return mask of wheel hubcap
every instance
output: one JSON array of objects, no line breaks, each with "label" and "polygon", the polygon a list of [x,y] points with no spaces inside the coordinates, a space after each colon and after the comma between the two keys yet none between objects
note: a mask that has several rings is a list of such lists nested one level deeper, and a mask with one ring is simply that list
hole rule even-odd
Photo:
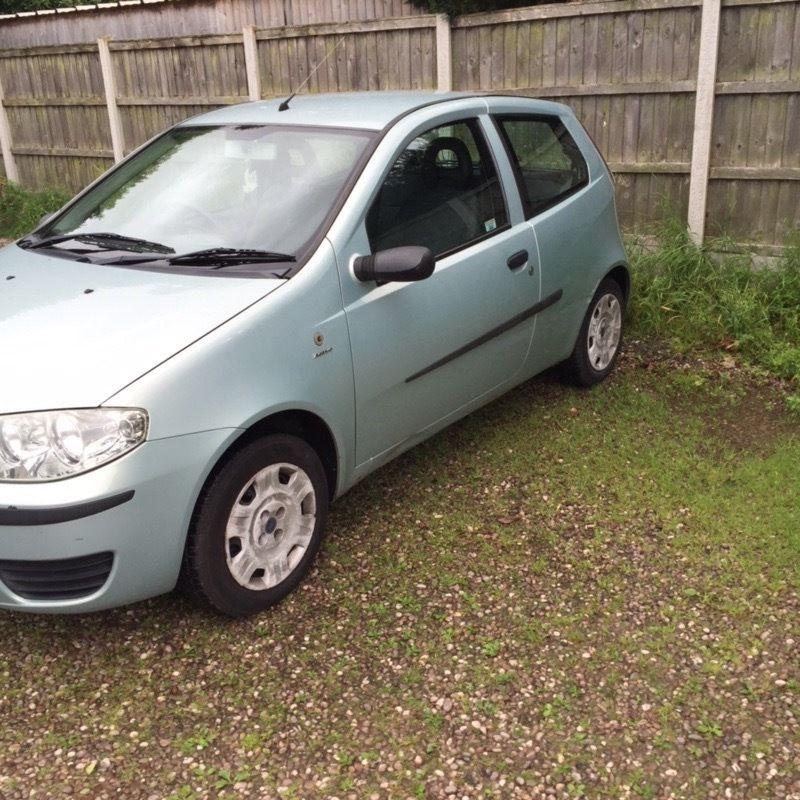
[{"label": "wheel hubcap", "polygon": [[618,349],[621,335],[622,321],[622,311],[619,301],[613,293],[607,293],[599,299],[592,311],[588,328],[587,341],[589,361],[594,370],[600,372],[606,369],[611,362]]},{"label": "wheel hubcap", "polygon": [[313,486],[309,477],[301,468],[286,462],[264,468],[251,478],[240,492],[230,514],[226,528],[225,552],[228,569],[237,583],[251,590],[263,590],[275,586],[286,578],[297,567],[311,542],[316,520],[316,501]]}]

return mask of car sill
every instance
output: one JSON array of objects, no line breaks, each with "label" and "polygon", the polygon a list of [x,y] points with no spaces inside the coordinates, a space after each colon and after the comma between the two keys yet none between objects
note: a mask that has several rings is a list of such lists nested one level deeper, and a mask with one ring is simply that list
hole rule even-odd
[{"label": "car sill", "polygon": [[439,368],[508,331],[559,301],[563,294],[562,288],[558,290],[531,307],[452,352],[420,370],[405,379],[405,383],[409,383]]}]

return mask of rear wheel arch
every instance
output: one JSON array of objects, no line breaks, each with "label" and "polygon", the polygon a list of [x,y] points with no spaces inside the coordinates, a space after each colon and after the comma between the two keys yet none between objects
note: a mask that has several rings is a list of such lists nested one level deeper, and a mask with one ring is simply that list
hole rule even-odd
[{"label": "rear wheel arch", "polygon": [[[568,382],[578,386],[589,387],[603,380],[611,372],[619,355],[627,300],[625,293],[625,281],[629,279],[624,267],[622,273],[615,273],[613,269],[605,275],[596,288],[582,321],[571,355],[561,363],[561,372]],[[610,359],[603,363],[598,359],[597,365],[593,363],[593,349],[596,345],[599,349],[599,356],[610,353]],[[592,326],[596,323],[601,327],[592,334]],[[609,316],[604,315],[607,309]],[[607,306],[605,298],[609,298]]]},{"label": "rear wheel arch", "polygon": [[[629,267],[624,262],[620,262],[604,272],[592,288],[590,298],[594,296],[601,284],[608,279],[614,280],[621,289],[623,297],[623,312],[627,311],[629,307],[630,297],[632,286],[632,280]],[[581,317],[572,342],[573,349],[577,342],[583,320],[583,317]]]},{"label": "rear wheel arch", "polygon": [[629,268],[626,264],[620,263],[615,266],[604,275],[598,285],[603,281],[610,278],[616,282],[622,291],[626,311],[629,306],[632,280]]}]

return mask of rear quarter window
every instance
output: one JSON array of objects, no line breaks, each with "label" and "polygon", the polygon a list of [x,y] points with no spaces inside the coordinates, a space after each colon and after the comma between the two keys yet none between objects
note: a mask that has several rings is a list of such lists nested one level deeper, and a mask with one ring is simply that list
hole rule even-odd
[{"label": "rear quarter window", "polygon": [[558,203],[588,183],[588,170],[584,157],[560,118],[545,116],[496,116],[495,117],[517,177],[517,181],[526,217],[531,217]]}]

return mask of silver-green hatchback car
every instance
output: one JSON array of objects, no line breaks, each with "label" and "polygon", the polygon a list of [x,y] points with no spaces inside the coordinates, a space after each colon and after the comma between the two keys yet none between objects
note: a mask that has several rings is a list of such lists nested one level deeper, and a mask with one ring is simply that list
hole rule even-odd
[{"label": "silver-green hatchback car", "polygon": [[215,110],[175,126],[127,157],[31,234],[0,251],[0,607],[27,611],[80,612],[108,608],[169,591],[179,582],[198,600],[232,617],[259,612],[291,592],[311,566],[324,532],[329,503],[394,456],[544,369],[561,362],[575,381],[587,387],[607,377],[618,355],[630,278],[616,219],[612,176],[569,107],[517,97],[422,93],[297,96],[290,103],[262,102]]}]

